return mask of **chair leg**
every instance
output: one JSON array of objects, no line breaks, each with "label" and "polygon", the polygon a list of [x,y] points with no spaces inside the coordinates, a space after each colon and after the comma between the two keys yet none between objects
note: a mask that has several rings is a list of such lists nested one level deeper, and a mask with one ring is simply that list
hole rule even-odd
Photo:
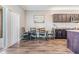
[{"label": "chair leg", "polygon": [[30,35],[30,39],[31,41],[31,37]]},{"label": "chair leg", "polygon": [[47,38],[46,36],[46,40],[49,40]]},{"label": "chair leg", "polygon": [[37,40],[37,37],[35,37],[35,40]]}]

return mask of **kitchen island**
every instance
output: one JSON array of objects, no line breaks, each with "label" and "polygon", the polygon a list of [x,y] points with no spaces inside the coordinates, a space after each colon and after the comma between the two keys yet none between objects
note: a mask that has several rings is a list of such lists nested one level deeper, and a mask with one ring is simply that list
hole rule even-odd
[{"label": "kitchen island", "polygon": [[79,30],[67,30],[67,47],[73,52],[77,54],[79,54]]}]

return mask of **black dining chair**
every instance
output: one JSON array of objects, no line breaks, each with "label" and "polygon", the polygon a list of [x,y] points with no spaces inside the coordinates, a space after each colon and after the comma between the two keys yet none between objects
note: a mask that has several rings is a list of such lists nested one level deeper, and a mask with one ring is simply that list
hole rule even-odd
[{"label": "black dining chair", "polygon": [[30,38],[29,32],[26,32],[22,34],[22,40],[29,40]]},{"label": "black dining chair", "polygon": [[29,40],[29,35],[28,37],[29,33],[25,31],[25,27],[22,27],[21,30],[21,39],[24,40]]},{"label": "black dining chair", "polygon": [[39,38],[42,38],[47,40],[47,30],[46,32],[45,28],[40,28],[39,33]]},{"label": "black dining chair", "polygon": [[37,38],[36,28],[30,28],[30,33],[29,31],[30,35],[30,40],[34,39],[38,39]]}]

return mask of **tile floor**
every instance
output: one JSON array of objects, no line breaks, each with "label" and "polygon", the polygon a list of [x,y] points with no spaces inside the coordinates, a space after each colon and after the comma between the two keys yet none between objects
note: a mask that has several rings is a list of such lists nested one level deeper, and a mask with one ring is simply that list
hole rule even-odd
[{"label": "tile floor", "polygon": [[66,39],[59,39],[53,40],[49,39],[48,41],[42,40],[33,41],[29,41],[21,40],[21,42],[16,44],[12,46],[7,49],[4,50],[0,53],[5,54],[72,54],[74,53],[67,48],[67,44]]}]

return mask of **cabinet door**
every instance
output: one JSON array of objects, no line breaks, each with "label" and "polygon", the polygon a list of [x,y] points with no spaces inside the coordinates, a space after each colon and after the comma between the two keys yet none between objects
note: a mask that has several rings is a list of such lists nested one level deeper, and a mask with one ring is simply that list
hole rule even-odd
[{"label": "cabinet door", "polygon": [[61,38],[61,33],[62,33],[60,29],[56,29],[55,31],[56,33],[56,37],[57,39]]},{"label": "cabinet door", "polygon": [[69,49],[73,51],[73,37],[72,32],[68,31],[67,34],[67,46]]},{"label": "cabinet door", "polygon": [[56,34],[56,38],[61,39],[66,39],[68,37],[66,36],[67,34],[65,29],[57,29],[55,30]]},{"label": "cabinet door", "polygon": [[62,14],[62,22],[67,22],[67,14]]},{"label": "cabinet door", "polygon": [[79,53],[79,33],[75,32],[72,34],[74,34],[73,43],[73,50],[75,53]]},{"label": "cabinet door", "polygon": [[62,38],[66,38],[66,31],[67,30],[63,29],[61,31],[61,36]]},{"label": "cabinet door", "polygon": [[57,15],[59,16],[58,22],[63,22],[62,15],[62,14]]},{"label": "cabinet door", "polygon": [[59,19],[58,14],[54,14],[53,17],[53,22],[58,22],[58,17]]}]

